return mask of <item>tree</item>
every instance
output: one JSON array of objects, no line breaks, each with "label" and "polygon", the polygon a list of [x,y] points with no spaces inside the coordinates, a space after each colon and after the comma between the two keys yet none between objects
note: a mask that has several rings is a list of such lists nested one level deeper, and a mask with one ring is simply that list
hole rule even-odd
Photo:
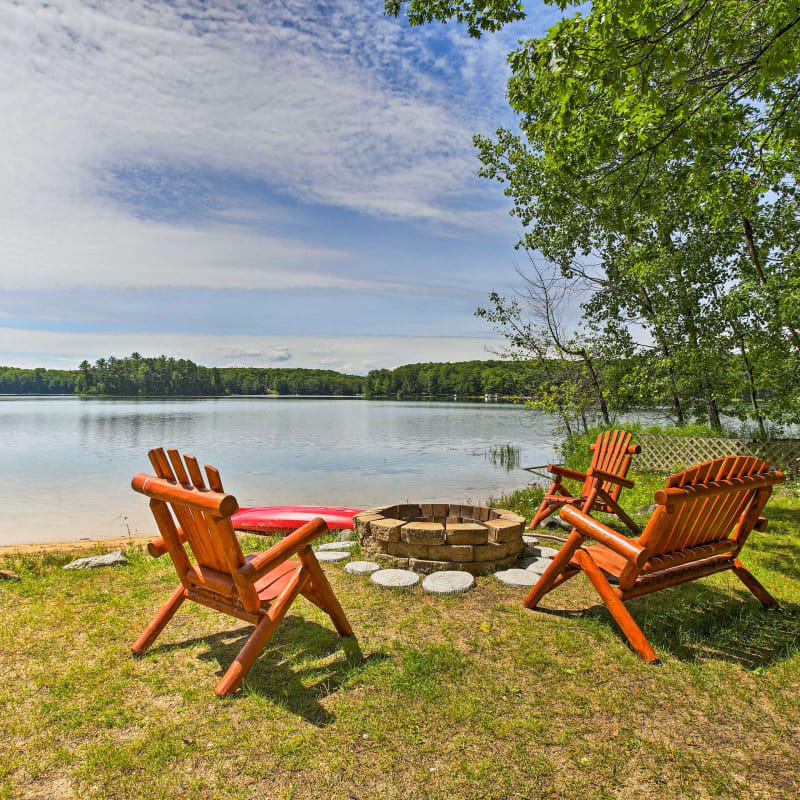
[{"label": "tree", "polygon": [[[800,416],[800,399],[789,381],[796,376],[800,354],[800,318],[797,229],[800,218],[796,192],[800,134],[800,10],[795,2],[734,0],[684,2],[596,0],[589,11],[562,19],[542,37],[528,39],[510,54],[509,101],[519,116],[521,135],[501,128],[495,138],[476,137],[482,175],[502,181],[524,228],[522,245],[556,263],[567,279],[579,273],[596,281],[597,294],[587,304],[588,322],[609,329],[642,324],[651,340],[636,343],[642,352],[651,344],[669,388],[669,403],[679,423],[684,420],[686,403],[696,414],[698,400],[711,427],[719,425],[721,408],[751,420],[766,434],[765,413],[787,422]],[[463,16],[477,9],[470,3],[419,2],[408,5],[411,24]],[[484,3],[479,10],[496,24],[469,30],[474,37],[508,23],[506,3]],[[730,369],[734,352],[739,367]]]}]

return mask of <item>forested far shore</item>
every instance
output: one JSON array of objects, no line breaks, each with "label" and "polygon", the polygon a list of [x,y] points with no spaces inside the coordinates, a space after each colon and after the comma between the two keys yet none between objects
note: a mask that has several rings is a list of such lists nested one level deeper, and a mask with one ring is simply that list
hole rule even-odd
[{"label": "forested far shore", "polygon": [[371,370],[364,379],[363,393],[369,397],[399,397],[460,395],[466,397],[494,394],[507,397],[536,395],[545,375],[540,366],[528,361],[475,360],[462,362],[428,362],[409,364],[392,369]]},{"label": "forested far shore", "polygon": [[99,359],[94,364],[84,361],[74,370],[35,368],[0,367],[0,394],[64,394],[130,396],[209,396],[270,394],[287,395],[327,395],[352,396],[362,393],[363,377],[344,374],[331,370],[295,368],[207,367],[199,365],[190,360],[163,356],[146,358],[134,352],[130,357]]},{"label": "forested far shore", "polygon": [[396,397],[453,395],[476,396],[486,394],[521,395],[534,390],[536,383],[534,371],[529,365],[517,362],[487,361],[411,364],[391,370],[374,370],[366,376],[351,375],[329,370],[297,368],[206,367],[189,360],[163,356],[150,358],[134,353],[130,357],[99,359],[94,364],[84,361],[74,370],[0,366],[0,394],[64,394],[130,396],[210,396],[271,394],[284,395],[387,396]]},{"label": "forested far shore", "polygon": [[130,357],[100,359],[93,364],[85,361],[75,370],[35,368],[0,367],[0,394],[64,394],[130,396],[211,396],[277,394],[395,397],[498,394],[504,396],[518,396],[532,393],[541,379],[540,370],[532,364],[492,360],[446,363],[422,363],[372,371],[366,376],[350,375],[334,371],[301,368],[205,367],[186,359],[167,357],[146,358],[134,352]]}]

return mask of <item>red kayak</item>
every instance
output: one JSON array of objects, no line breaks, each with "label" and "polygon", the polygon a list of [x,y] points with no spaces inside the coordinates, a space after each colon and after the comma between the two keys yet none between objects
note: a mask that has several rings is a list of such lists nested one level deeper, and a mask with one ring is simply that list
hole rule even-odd
[{"label": "red kayak", "polygon": [[343,507],[313,506],[276,506],[272,507],[242,507],[231,518],[235,530],[254,531],[261,533],[277,533],[295,530],[316,517],[322,517],[331,530],[346,529],[353,530],[353,516],[361,513],[362,509]]}]

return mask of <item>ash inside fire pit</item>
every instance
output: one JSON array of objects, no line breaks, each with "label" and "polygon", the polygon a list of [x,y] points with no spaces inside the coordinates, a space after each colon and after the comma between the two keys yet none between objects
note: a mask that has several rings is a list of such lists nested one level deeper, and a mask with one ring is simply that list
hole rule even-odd
[{"label": "ash inside fire pit", "polygon": [[510,511],[466,504],[429,504],[423,503],[386,506],[370,509],[354,517],[355,528],[363,552],[388,566],[410,569],[421,573],[457,569],[480,575],[509,567],[517,561],[524,547],[522,537],[526,519]]}]

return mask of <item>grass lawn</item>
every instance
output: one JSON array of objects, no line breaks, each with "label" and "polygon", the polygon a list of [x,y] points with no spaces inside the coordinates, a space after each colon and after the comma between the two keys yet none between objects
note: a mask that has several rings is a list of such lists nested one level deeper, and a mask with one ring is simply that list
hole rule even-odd
[{"label": "grass lawn", "polygon": [[[730,572],[628,603],[664,664],[645,667],[628,647],[586,579],[580,576],[544,598],[545,613],[522,609],[523,593],[483,577],[468,595],[447,598],[382,590],[336,565],[324,566],[357,634],[355,639],[338,639],[325,615],[301,598],[250,673],[243,692],[231,699],[216,699],[212,689],[250,632],[250,626],[187,602],[146,656],[134,661],[127,649],[177,582],[170,562],[133,550],[130,566],[68,573],[59,568],[73,556],[4,557],[0,566],[19,572],[24,580],[0,585],[0,798],[325,798],[349,800],[380,798],[795,798],[800,796],[800,500],[785,489],[768,506],[769,531],[752,535],[742,559],[784,606],[781,612],[766,612]],[[629,511],[650,502],[655,481],[646,478],[623,498]],[[531,494],[519,493],[506,500],[530,515]],[[247,549],[264,549],[264,539],[246,538]]]}]

